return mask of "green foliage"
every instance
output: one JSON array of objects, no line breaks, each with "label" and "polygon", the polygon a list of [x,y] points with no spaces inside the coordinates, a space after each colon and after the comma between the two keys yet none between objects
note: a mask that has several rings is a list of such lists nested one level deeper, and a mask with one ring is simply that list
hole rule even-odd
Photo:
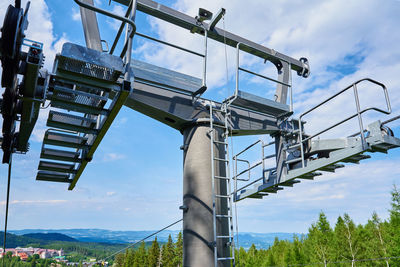
[{"label": "green foliage", "polygon": [[[246,251],[243,247],[235,250],[236,266],[245,267],[272,266],[303,266],[307,265],[314,266],[347,266],[400,266],[400,259],[386,259],[392,257],[399,257],[400,253],[400,193],[395,185],[392,194],[392,200],[390,212],[390,217],[388,221],[382,221],[374,211],[367,225],[356,225],[348,214],[338,217],[334,229],[332,229],[325,214],[321,211],[317,221],[310,226],[307,235],[294,236],[292,242],[276,238],[273,245],[267,249],[257,249],[254,244]],[[170,235],[167,243],[163,245],[161,250],[156,238],[150,248],[146,249],[143,243],[136,250],[131,249],[122,254],[117,255],[114,262],[116,267],[126,267],[137,266],[138,261],[143,266],[169,266],[173,267],[182,266],[182,234],[180,233],[175,244],[174,244]]]}]

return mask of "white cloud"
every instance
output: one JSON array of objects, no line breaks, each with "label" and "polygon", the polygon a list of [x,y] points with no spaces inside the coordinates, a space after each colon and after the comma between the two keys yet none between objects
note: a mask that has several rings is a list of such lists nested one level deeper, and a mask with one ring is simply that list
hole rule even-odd
[{"label": "white cloud", "polygon": [[76,21],[80,21],[81,19],[81,15],[79,10],[75,8],[72,8],[72,13],[71,17],[72,15],[72,20]]},{"label": "white cloud", "polygon": [[109,162],[118,160],[123,159],[127,156],[117,153],[105,153],[103,159],[104,162]]},{"label": "white cloud", "polygon": [[112,191],[108,192],[105,194],[110,197],[111,196],[115,196],[116,194],[116,192]]},{"label": "white cloud", "polygon": [[[44,204],[50,204],[50,205],[62,203],[66,203],[68,201],[66,200],[13,200],[9,202],[11,203],[9,204],[16,204],[27,205]],[[0,204],[1,205],[5,205],[5,201],[1,201]]]},{"label": "white cloud", "polygon": [[[400,34],[397,29],[399,21],[398,14],[400,7],[394,1],[379,2],[371,0],[361,2],[340,0],[327,2],[315,1],[298,1],[294,2],[272,1],[265,2],[259,1],[246,3],[246,12],[243,12],[243,4],[235,1],[223,1],[205,0],[200,6],[215,12],[222,7],[227,8],[225,22],[227,30],[295,58],[308,57],[311,67],[311,76],[307,79],[299,78],[294,72],[294,96],[296,115],[357,80],[366,77],[371,77],[388,85],[395,114],[400,112],[400,92],[394,89],[400,85],[400,76],[396,75],[400,72],[400,52],[397,48],[400,38]],[[154,46],[150,50],[148,41],[138,48],[140,52],[142,47],[146,47],[143,58],[149,62],[199,77],[201,77],[201,60],[171,48]],[[162,40],[178,44],[197,51],[202,51],[202,37],[190,33],[171,24],[162,22],[157,19],[151,19],[151,25]],[[226,73],[224,51],[224,45],[209,41],[208,84],[211,89],[224,85]],[[180,10],[190,15],[196,15],[199,7],[189,0],[179,0],[175,5]],[[329,109],[319,112],[328,114],[329,110],[339,110],[336,116],[341,119],[348,111],[354,109],[353,98],[348,98],[344,109],[334,105]],[[241,63],[265,73],[265,67],[259,60],[243,55]],[[233,49],[228,47],[228,59],[230,78],[234,75],[233,69],[235,58]],[[345,65],[353,72],[349,76],[341,73]],[[369,92],[369,99],[376,99],[376,94]],[[223,28],[222,20],[217,26]],[[253,87],[260,87],[256,83]],[[251,87],[245,89],[252,91]]]},{"label": "white cloud", "polygon": [[[118,30],[121,24],[121,21],[115,19],[107,18],[107,23],[114,31]],[[113,8],[111,12],[115,14],[120,16],[124,16],[125,15],[125,11],[123,6],[119,5],[113,5]]]}]

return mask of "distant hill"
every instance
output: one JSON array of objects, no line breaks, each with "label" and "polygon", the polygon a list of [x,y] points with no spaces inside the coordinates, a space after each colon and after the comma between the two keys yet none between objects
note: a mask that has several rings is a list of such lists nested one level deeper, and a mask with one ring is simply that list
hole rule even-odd
[{"label": "distant hill", "polygon": [[[36,247],[47,245],[50,243],[55,241],[79,242],[79,241],[66,235],[58,233],[33,233],[21,235],[18,235],[7,232],[7,236],[6,245],[7,248],[23,247],[30,246],[38,246]],[[0,246],[3,246],[4,232],[0,232]]]},{"label": "distant hill", "polygon": [[[26,229],[24,230],[15,230],[9,231],[15,234],[24,235],[32,233],[60,233],[66,235],[82,242],[97,242],[118,244],[127,243],[132,243],[138,241],[154,232],[155,231],[115,231],[100,229],[57,229],[53,230],[39,229]],[[239,245],[247,250],[254,243],[258,249],[266,249],[272,246],[276,237],[280,240],[287,240],[292,241],[295,233],[259,233],[243,232],[239,234]],[[167,242],[169,234],[175,242],[179,231],[166,230],[156,235],[159,242]],[[145,241],[155,240],[153,237]],[[299,236],[302,234],[296,234]]]},{"label": "distant hill", "polygon": [[[26,246],[29,244],[36,244],[40,243],[40,240],[34,238],[23,236],[17,235],[10,233],[7,232],[6,247],[7,248],[14,248],[18,246]],[[0,232],[0,244],[1,248],[3,246],[4,238],[4,232]]]},{"label": "distant hill", "polygon": [[64,234],[58,233],[30,233],[28,234],[24,234],[23,236],[36,239],[48,241],[58,241],[75,242],[79,242],[78,240]]}]

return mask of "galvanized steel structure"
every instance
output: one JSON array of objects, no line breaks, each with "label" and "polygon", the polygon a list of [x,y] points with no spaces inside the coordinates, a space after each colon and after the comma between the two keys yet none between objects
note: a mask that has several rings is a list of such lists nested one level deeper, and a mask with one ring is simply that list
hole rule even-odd
[{"label": "galvanized steel structure", "polygon": [[[36,180],[67,183],[72,191],[120,109],[124,105],[172,127],[182,133],[184,141],[182,148],[184,154],[183,179],[183,266],[234,266],[233,202],[249,198],[260,198],[297,183],[302,179],[312,179],[323,171],[331,172],[345,166],[341,163],[355,163],[370,157],[366,152],[385,152],[400,145],[400,141],[385,124],[399,118],[395,117],[384,122],[377,121],[364,128],[362,114],[370,110],[386,114],[391,113],[388,91],[383,84],[368,78],[356,82],[323,102],[300,115],[299,119],[293,119],[292,72],[306,79],[311,72],[306,58],[295,59],[216,27],[225,12],[223,8],[214,16],[208,10],[200,9],[198,17],[192,17],[150,0],[113,0],[128,7],[124,17],[93,6],[93,0],[74,0],[80,7],[87,48],[67,42],[55,61],[54,68],[51,73],[41,71],[42,57],[42,47],[34,41],[29,52],[17,57],[2,46],[1,55],[6,75],[1,84],[13,96],[3,100],[2,115],[11,127],[3,127],[4,141],[2,147],[4,152],[3,163],[10,163],[9,158],[14,151],[27,152],[29,138],[39,113],[40,104],[48,100],[52,109],[49,113]],[[212,39],[236,48],[236,86],[234,94],[220,103],[200,97],[207,89],[207,39]],[[132,44],[135,36],[152,40],[201,57],[203,68],[200,78],[193,77],[131,58]],[[135,16],[137,11],[156,17],[204,37],[204,53],[199,53],[140,33],[140,25],[135,24]],[[313,135],[306,135],[302,118],[348,90],[353,90],[356,113]],[[267,99],[240,89],[239,72],[244,72],[276,83],[276,100]],[[96,12],[122,21],[109,52],[104,52],[97,22]],[[362,82],[382,89],[387,109],[372,107],[361,110],[357,86]],[[241,67],[238,56],[244,52],[271,62],[276,68],[276,77],[269,77]],[[228,136],[256,135],[267,134],[273,138],[272,142],[257,141],[235,155],[229,155]],[[323,140],[316,137],[356,117],[359,125],[357,133],[343,138]],[[17,75],[14,69],[25,59],[27,67],[17,73],[24,75],[26,90],[18,89],[15,83],[9,83]],[[257,145],[261,146],[262,158],[252,165],[242,154]],[[262,166],[261,178],[251,181],[249,171]],[[125,40],[119,56],[113,55],[125,28]],[[15,14],[23,14],[21,7],[11,7],[9,19],[13,23]],[[2,44],[22,45],[2,36]],[[20,114],[19,133],[15,132],[16,114]],[[263,150],[273,145],[275,152],[266,156]],[[237,162],[245,162],[249,166],[239,172]],[[275,159],[275,166],[267,167],[267,159]],[[232,159],[235,167],[232,178],[230,170]],[[22,105],[22,112],[15,109],[14,104]],[[248,183],[239,188],[238,182],[243,181]],[[239,178],[248,173],[249,178]]]}]

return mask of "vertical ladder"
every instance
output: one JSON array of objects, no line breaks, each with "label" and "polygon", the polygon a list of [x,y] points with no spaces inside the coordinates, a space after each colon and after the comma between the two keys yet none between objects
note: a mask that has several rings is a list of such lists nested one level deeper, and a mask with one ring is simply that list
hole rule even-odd
[{"label": "vertical ladder", "polygon": [[[213,204],[212,208],[213,214],[213,235],[214,239],[212,243],[214,247],[214,259],[215,267],[218,266],[218,262],[229,261],[231,266],[235,266],[234,250],[233,221],[232,209],[233,203],[231,191],[230,164],[229,158],[228,135],[229,137],[228,121],[229,112],[228,114],[227,104],[222,104],[221,109],[213,109],[214,102],[210,101],[209,110],[210,108],[210,132],[211,154],[211,167],[212,189],[212,200]],[[227,235],[217,230],[217,220],[223,221],[224,220],[228,220],[228,231]],[[226,169],[225,176],[215,174],[215,167],[222,163],[224,164]],[[224,158],[220,158],[219,155],[214,155],[214,146],[224,146]],[[230,255],[223,255],[223,251],[218,250],[221,246],[217,245],[222,241],[230,249]],[[214,123],[214,119],[218,111],[223,117],[223,125]],[[222,180],[227,182],[221,184],[227,187],[219,190],[220,191],[217,195],[215,188],[216,184]],[[222,201],[226,201],[227,208],[226,213],[223,212]],[[223,141],[218,138],[219,131],[216,128],[222,129],[223,133],[222,132]],[[217,210],[216,203],[221,203]]]}]

